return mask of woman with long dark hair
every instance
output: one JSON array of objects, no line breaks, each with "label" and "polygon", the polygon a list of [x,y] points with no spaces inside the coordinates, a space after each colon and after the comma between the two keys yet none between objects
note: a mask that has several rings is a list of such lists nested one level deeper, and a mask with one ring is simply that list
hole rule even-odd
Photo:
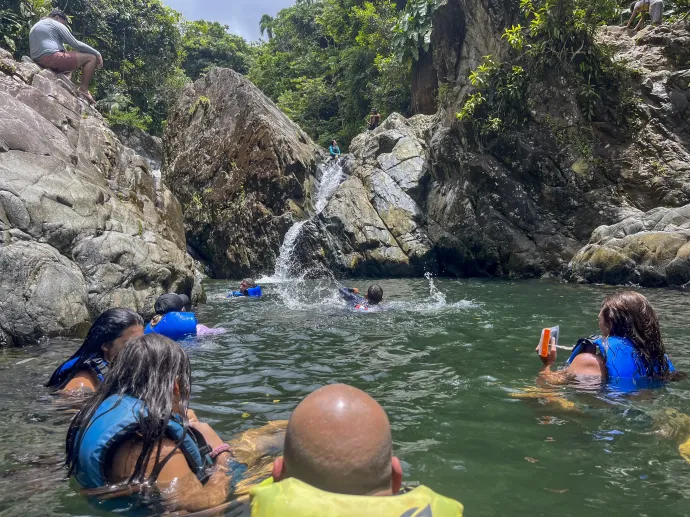
[{"label": "woman with long dark hair", "polygon": [[166,506],[191,511],[209,508],[224,503],[231,487],[229,475],[230,447],[206,424],[199,422],[188,407],[191,388],[191,369],[188,357],[179,344],[161,335],[153,333],[130,340],[118,357],[100,388],[73,420],[68,431],[66,446],[66,466],[83,488],[108,492],[109,485],[119,485],[126,494],[145,492],[154,487],[166,500]]},{"label": "woman with long dark hair", "polygon": [[142,335],[144,331],[144,322],[140,315],[130,309],[120,308],[114,308],[104,312],[99,316],[90,329],[81,347],[67,360],[60,365],[54,372],[45,386],[64,391],[95,391],[103,380],[101,369],[113,360],[129,339]]},{"label": "woman with long dark hair", "polygon": [[664,381],[674,379],[676,373],[671,361],[668,357],[663,343],[657,314],[644,296],[634,291],[624,291],[606,297],[602,304],[599,316],[599,328],[602,335],[580,340],[567,361],[567,369],[551,373],[551,366],[556,362],[556,346],[551,346],[549,355],[545,358],[541,357],[543,364],[542,374],[550,383],[561,383],[570,381],[579,376],[597,376],[609,385],[623,391],[633,391],[637,389],[661,386]]}]

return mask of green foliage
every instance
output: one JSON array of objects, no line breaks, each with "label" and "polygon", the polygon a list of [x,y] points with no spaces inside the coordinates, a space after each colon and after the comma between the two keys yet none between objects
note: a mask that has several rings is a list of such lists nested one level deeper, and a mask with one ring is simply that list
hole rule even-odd
[{"label": "green foliage", "polygon": [[498,63],[490,56],[486,56],[482,65],[471,73],[469,79],[478,92],[469,96],[456,117],[468,124],[481,136],[495,135],[506,129],[520,126],[528,120],[528,86],[533,83],[547,83],[552,78],[561,77],[577,88],[579,105],[584,118],[590,122],[596,118],[604,99],[608,105],[619,105],[615,115],[617,124],[625,124],[627,114],[634,113],[631,91],[631,72],[623,65],[613,62],[609,50],[595,44],[594,36],[598,26],[616,19],[620,12],[616,0],[520,0],[520,7],[523,18],[520,23],[505,30],[502,37],[511,47],[512,53],[506,62]]},{"label": "green foliage", "polygon": [[28,54],[28,37],[29,31],[34,22],[49,12],[52,6],[49,0],[0,0],[0,45],[18,54]]},{"label": "green foliage", "polygon": [[229,27],[216,22],[199,21],[185,22],[182,26],[183,33],[182,42],[182,50],[183,54],[182,67],[188,77],[195,80],[205,73],[212,67],[217,66],[230,68],[241,74],[247,74],[249,67],[250,47],[244,39],[228,32]]},{"label": "green foliage", "polygon": [[419,60],[420,52],[428,52],[430,47],[431,39],[433,28],[432,16],[439,4],[439,0],[408,0],[405,8],[395,28],[395,36],[394,47],[399,58],[403,60],[409,58]]},{"label": "green foliage", "polygon": [[210,107],[210,99],[205,96],[200,96],[189,109],[189,115],[192,116],[195,114],[200,107],[205,111]]},{"label": "green foliage", "polygon": [[93,86],[97,98],[105,98],[121,91],[130,98],[133,106],[131,113],[135,107],[151,119],[151,131],[160,133],[169,107],[180,84],[180,70],[182,37],[179,27],[182,19],[179,13],[167,7],[159,0],[72,0],[69,5],[68,13],[75,36],[97,48],[104,57],[104,70],[97,72]]},{"label": "green foliage", "polygon": [[347,148],[347,142],[365,127],[365,118],[373,106],[385,114],[396,110],[408,115],[410,100],[410,67],[396,58],[392,45],[399,14],[395,2],[388,0],[298,0],[295,5],[279,12],[275,19],[265,15],[260,25],[263,34],[268,35],[268,40],[254,49],[249,78],[270,97],[315,140],[324,146],[333,138],[341,140],[341,147]]},{"label": "green foliage", "polygon": [[98,101],[98,108],[104,113],[106,118],[111,125],[127,128],[137,128],[144,131],[149,131],[152,121],[151,117],[146,114],[142,114],[139,108],[133,106],[130,98],[125,94],[121,92],[117,92],[106,98]]}]

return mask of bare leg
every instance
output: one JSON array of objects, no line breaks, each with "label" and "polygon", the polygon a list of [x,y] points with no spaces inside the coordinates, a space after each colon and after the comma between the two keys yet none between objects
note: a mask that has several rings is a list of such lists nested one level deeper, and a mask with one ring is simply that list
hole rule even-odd
[{"label": "bare leg", "polygon": [[97,58],[94,54],[77,53],[77,67],[82,69],[82,77],[81,84],[79,88],[80,93],[86,97],[90,102],[95,103],[95,101],[89,92],[89,85],[94,76],[97,64]]}]

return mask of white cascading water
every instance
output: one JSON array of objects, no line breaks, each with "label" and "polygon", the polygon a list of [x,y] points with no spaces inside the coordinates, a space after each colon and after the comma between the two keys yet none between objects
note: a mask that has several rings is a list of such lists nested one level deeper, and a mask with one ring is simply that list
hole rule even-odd
[{"label": "white cascading water", "polygon": [[[319,215],[325,208],[340,184],[343,178],[343,172],[339,160],[330,162],[324,165],[322,176],[316,193],[315,208],[315,213],[312,217]],[[286,234],[277,259],[274,274],[271,279],[275,281],[285,280],[290,278],[290,273],[295,270],[293,266],[295,246],[298,238],[304,225],[307,221],[306,220],[295,223]]]}]

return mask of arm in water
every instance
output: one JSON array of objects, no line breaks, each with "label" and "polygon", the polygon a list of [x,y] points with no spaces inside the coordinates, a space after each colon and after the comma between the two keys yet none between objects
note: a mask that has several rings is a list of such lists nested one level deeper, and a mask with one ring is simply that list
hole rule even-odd
[{"label": "arm in water", "polygon": [[[590,353],[582,353],[576,356],[570,365],[566,369],[555,371],[551,370],[552,365],[556,362],[557,356],[557,350],[555,340],[552,338],[549,345],[549,353],[547,357],[543,357],[539,356],[543,364],[540,374],[540,378],[552,385],[562,385],[567,384],[575,380],[577,376],[597,376],[603,379],[606,377],[606,367],[600,356]],[[536,350],[539,355],[539,345]]]},{"label": "arm in water", "polygon": [[359,295],[358,289],[354,288],[347,288],[343,287],[339,289],[341,295],[348,303],[357,304],[364,303],[365,299]]},{"label": "arm in water", "polygon": [[[220,505],[227,500],[231,486],[228,473],[230,470],[228,464],[230,457],[230,452],[222,452],[215,460],[215,471],[206,483],[202,484],[190,469],[183,453],[172,440],[165,438],[161,441],[160,457],[164,458],[173,453],[162,469],[156,481],[156,485],[165,500],[164,506],[178,510],[199,511]],[[127,481],[141,452],[141,443],[130,441],[118,449],[114,456],[109,475],[109,481],[118,483]],[[198,421],[194,414],[195,420],[190,419],[189,425],[202,434],[212,449],[224,444],[222,440],[209,425]],[[155,447],[146,469],[146,477],[150,476],[156,463],[157,448]]]}]

